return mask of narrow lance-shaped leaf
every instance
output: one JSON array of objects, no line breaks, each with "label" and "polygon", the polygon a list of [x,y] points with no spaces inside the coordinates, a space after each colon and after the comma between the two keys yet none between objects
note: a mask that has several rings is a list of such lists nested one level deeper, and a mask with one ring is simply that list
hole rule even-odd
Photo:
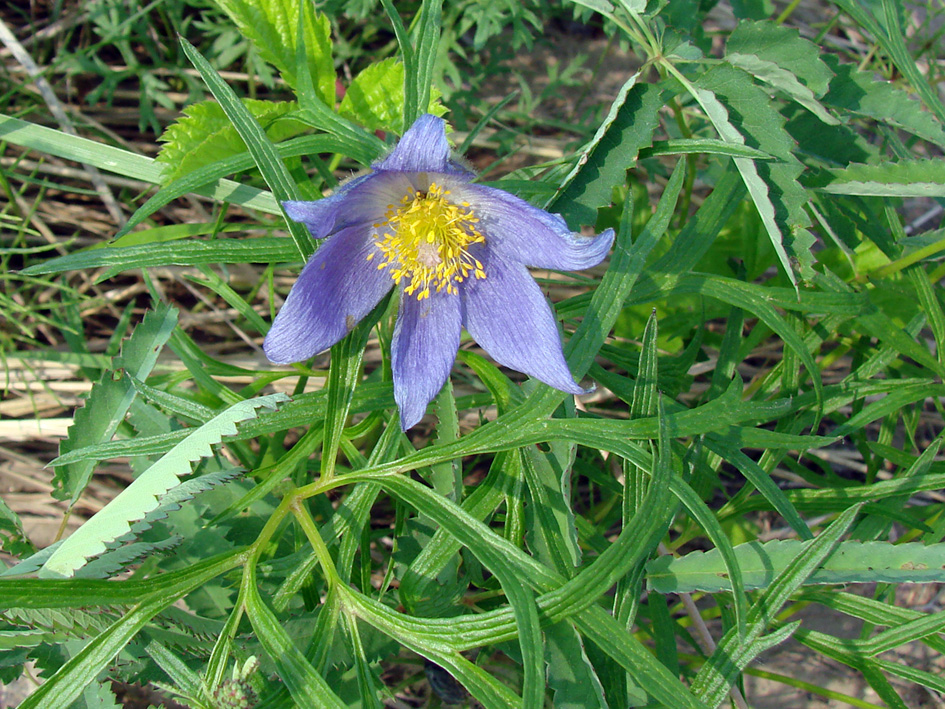
[{"label": "narrow lance-shaped leaf", "polygon": [[[109,441],[126,415],[136,392],[127,375],[144,381],[150,373],[164,344],[168,341],[177,322],[177,311],[164,303],[158,303],[154,310],[148,312],[122,348],[121,354],[114,360],[115,370],[104,373],[101,380],[94,385],[85,406],[77,410],[67,436],[60,444],[60,454]],[[89,481],[94,464],[90,460],[56,467],[54,496],[75,502]]]},{"label": "narrow lance-shaped leaf", "polygon": [[591,140],[581,151],[576,165],[564,179],[553,197],[547,202],[546,209],[560,212],[572,228],[596,222],[596,210],[611,203],[613,187],[625,183],[625,171],[634,165],[640,150],[651,144],[659,118],[658,112],[662,104],[662,91],[655,85],[635,83],[639,75],[634,75],[622,87],[607,116]]},{"label": "narrow lance-shaped leaf", "polygon": [[844,168],[830,170],[831,180],[820,188],[825,192],[839,194],[890,197],[945,197],[945,159],[914,159],[895,162],[887,162],[876,164],[852,164]]},{"label": "narrow lance-shaped leaf", "polygon": [[[804,585],[882,582],[895,583],[942,583],[945,578],[945,544],[926,545],[919,543],[893,544],[886,542],[851,542],[841,543],[833,554],[804,581]],[[678,593],[698,591],[713,593],[729,591],[731,586],[720,555],[715,549],[707,552],[691,552],[679,558],[664,555],[646,565],[647,584],[651,590],[661,593]],[[747,589],[766,588],[781,571],[810,543],[798,540],[776,540],[764,543],[752,542],[736,546],[734,550]]]},{"label": "narrow lance-shaped leaf", "polygon": [[124,490],[60,545],[40,570],[39,575],[46,578],[70,577],[90,559],[106,550],[106,544],[129,532],[131,523],[141,519],[160,505],[159,498],[179,484],[181,476],[190,472],[192,462],[212,454],[211,446],[220,442],[223,437],[237,433],[235,424],[257,416],[257,408],[274,409],[289,398],[282,393],[267,396],[243,401],[235,404],[193,432],[136,479]]}]

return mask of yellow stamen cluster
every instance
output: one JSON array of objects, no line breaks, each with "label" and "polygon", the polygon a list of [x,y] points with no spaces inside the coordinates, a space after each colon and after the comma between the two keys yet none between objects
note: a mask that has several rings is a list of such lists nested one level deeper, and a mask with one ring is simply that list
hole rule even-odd
[{"label": "yellow stamen cluster", "polygon": [[[470,254],[467,249],[472,244],[486,241],[475,225],[479,222],[468,202],[457,204],[448,200],[449,191],[432,182],[427,192],[419,191],[406,195],[398,205],[389,205],[383,222],[374,225],[378,239],[374,242],[384,259],[378,266],[378,271],[387,268],[396,284],[407,281],[403,291],[422,300],[430,297],[431,291],[458,294],[457,285],[472,274],[479,279],[486,276],[481,262]],[[370,260],[375,256],[373,252],[366,257]]]}]

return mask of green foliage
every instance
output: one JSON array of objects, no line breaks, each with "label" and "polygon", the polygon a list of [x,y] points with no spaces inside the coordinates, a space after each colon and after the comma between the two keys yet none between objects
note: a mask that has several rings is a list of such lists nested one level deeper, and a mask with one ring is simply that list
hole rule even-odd
[{"label": "green foliage", "polygon": [[300,37],[297,28],[302,27],[305,52],[305,63],[318,96],[326,105],[333,106],[335,101],[335,78],[329,20],[326,16],[315,12],[313,4],[294,2],[290,0],[263,0],[259,2],[244,0],[213,0],[224,11],[244,36],[252,42],[263,58],[277,68],[285,81],[292,87],[298,87],[301,80],[297,71],[296,53]]},{"label": "green foliage", "polygon": [[[404,131],[403,114],[404,92],[404,64],[392,57],[368,66],[354,78],[348,87],[339,107],[339,113],[349,119],[371,130],[391,131],[401,135]],[[439,92],[433,88],[426,112],[442,116],[447,109],[438,102]]]},{"label": "green foliage", "polygon": [[[164,144],[156,159],[165,166],[164,181],[169,182],[217,161],[246,152],[246,146],[221,106],[215,100],[191,104],[184,111],[184,116],[166,130],[160,139]],[[243,99],[242,103],[253,117],[263,126],[268,137],[276,143],[301,134],[308,129],[304,124],[291,119],[291,114],[299,107],[293,102],[278,102]]]},{"label": "green foliage", "polygon": [[[88,28],[50,69],[99,75],[87,100],[108,103],[136,78],[143,124],[153,127],[186,91],[189,104],[164,133],[158,159],[45,125],[44,108],[17,86],[0,99],[4,166],[0,220],[16,237],[0,245],[3,356],[33,369],[72,367],[87,392],[51,465],[56,496],[80,514],[92,475],[128,472],[130,483],[68,537],[36,550],[14,498],[0,501],[0,543],[15,562],[0,574],[0,681],[12,681],[31,660],[45,680],[23,707],[113,706],[109,680],[153,683],[190,706],[381,706],[402,697],[436,706],[430,687],[455,691],[486,707],[717,706],[747,690],[757,656],[792,636],[814,656],[841,662],[889,706],[907,706],[903,687],[945,691],[941,677],[909,659],[913,642],[942,657],[942,614],[899,603],[898,586],[945,582],[942,427],[945,366],[944,233],[929,223],[943,199],[945,134],[934,50],[914,42],[897,3],[836,1],[842,17],[802,30],[794,2],[778,17],[769,1],[732,3],[738,24],[715,45],[706,29],[711,2],[577,1],[564,10],[545,2],[331,0],[318,6],[281,0],[219,0],[211,7],[174,0],[150,6],[101,0],[83,9]],[[382,302],[326,355],[290,368],[266,366],[257,345],[314,243],[303,226],[280,218],[283,199],[317,199],[379,156],[425,110],[445,116],[477,166],[497,157],[491,182],[562,215],[571,227],[615,228],[615,246],[605,266],[576,276],[535,272],[554,302],[570,370],[596,393],[578,399],[508,372],[466,343],[431,409],[434,420],[402,433],[391,387],[390,352],[396,294]],[[99,195],[32,166],[45,155],[90,166],[158,188],[109,241],[60,242],[40,204],[66,191],[90,204]],[[602,99],[598,81],[628,57],[552,62],[540,77],[515,51],[542,52],[547,41],[631,49],[647,63]],[[864,707],[799,667],[766,673],[770,681]],[[810,604],[863,627],[856,639],[796,621]],[[578,20],[604,31],[605,43],[562,34]],[[206,200],[180,224],[176,201],[194,193]],[[857,29],[858,44],[832,42],[838,27]],[[480,93],[501,78],[521,96]]]},{"label": "green foliage", "polygon": [[[945,545],[903,544],[890,546],[887,542],[843,542],[808,579],[807,584],[840,584],[877,582],[898,583],[940,583],[945,571]],[[730,589],[725,567],[717,550],[706,552],[693,552],[677,559],[664,555],[647,564],[647,583],[651,589],[660,593],[678,593],[700,591],[715,593]],[[746,588],[767,588],[777,574],[810,543],[797,540],[784,540],[764,543],[752,542],[734,547]]]}]

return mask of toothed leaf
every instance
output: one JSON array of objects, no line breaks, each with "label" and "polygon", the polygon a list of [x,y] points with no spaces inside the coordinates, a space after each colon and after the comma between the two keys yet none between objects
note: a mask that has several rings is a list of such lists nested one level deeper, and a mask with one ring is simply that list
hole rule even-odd
[{"label": "toothed leaf", "polygon": [[[167,184],[212,163],[247,152],[246,145],[220,105],[215,101],[209,100],[192,104],[183,110],[184,115],[165,130],[160,139],[164,144],[156,160],[164,165],[163,180]],[[264,129],[268,137],[275,143],[297,136],[309,130],[306,125],[285,116],[299,109],[295,102],[277,102],[248,99],[242,99],[243,104]]]},{"label": "toothed leaf", "polygon": [[257,410],[261,408],[274,409],[289,398],[283,394],[275,394],[238,402],[189,435],[166,454],[75,532],[50,556],[39,573],[42,578],[70,577],[92,557],[102,553],[108,543],[131,531],[130,524],[143,518],[161,505],[158,499],[180,483],[180,477],[191,472],[191,463],[212,454],[211,446],[220,443],[224,437],[237,433],[236,423],[257,417]]},{"label": "toothed leaf", "polygon": [[[136,393],[125,372],[139,380],[146,380],[156,362],[161,349],[170,337],[177,322],[177,311],[164,303],[158,303],[154,310],[148,312],[123,346],[120,355],[113,361],[113,369],[104,373],[102,379],[93,386],[85,405],[77,411],[67,436],[60,444],[60,455],[92,445],[109,441],[124,418]],[[76,501],[88,483],[94,466],[94,461],[82,461],[75,464],[56,466],[53,495],[58,499]]]}]

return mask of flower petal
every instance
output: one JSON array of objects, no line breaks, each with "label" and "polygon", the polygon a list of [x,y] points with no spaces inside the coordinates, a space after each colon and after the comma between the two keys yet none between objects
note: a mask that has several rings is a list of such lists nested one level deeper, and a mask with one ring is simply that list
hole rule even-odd
[{"label": "flower petal", "polygon": [[543,294],[525,267],[519,263],[505,261],[493,253],[488,252],[484,264],[486,277],[482,279],[468,279],[462,292],[464,303],[464,325],[472,337],[500,364],[524,373],[553,387],[574,394],[586,393],[585,389],[575,383],[563,355],[562,346],[554,316]]},{"label": "flower petal", "polygon": [[459,295],[433,292],[430,297],[421,301],[414,297],[401,293],[400,307],[393,337],[391,353],[395,400],[399,408],[402,430],[408,430],[423,417],[428,404],[438,393],[449,375],[460,342],[461,320]]},{"label": "flower petal", "polygon": [[389,205],[398,204],[404,195],[413,193],[414,187],[406,176],[395,173],[370,173],[353,179],[343,184],[331,195],[315,201],[284,201],[282,205],[288,217],[304,224],[315,239],[322,239],[343,229],[358,225],[371,225],[382,220]]},{"label": "flower petal", "polygon": [[454,184],[450,182],[449,187],[456,202],[469,202],[475,215],[480,219],[479,228],[486,238],[489,247],[509,261],[516,261],[532,267],[562,270],[582,270],[597,265],[606,257],[614,238],[614,230],[608,229],[595,237],[585,237],[571,232],[561,217],[533,206],[521,199],[501,190],[481,185],[467,184]]},{"label": "flower petal", "polygon": [[444,120],[431,114],[424,114],[418,118],[404,134],[393,150],[385,159],[373,165],[374,170],[383,172],[387,171],[417,173],[423,172],[449,174],[467,181],[473,177],[473,173],[451,158],[449,144],[446,137]]},{"label": "flower petal", "polygon": [[363,227],[353,227],[342,231],[324,242],[304,267],[266,337],[263,346],[269,360],[278,364],[283,364],[303,361],[335,344],[359,321],[370,312],[394,284],[387,272],[377,270],[377,261],[368,261],[366,256],[374,251],[372,231]]}]

